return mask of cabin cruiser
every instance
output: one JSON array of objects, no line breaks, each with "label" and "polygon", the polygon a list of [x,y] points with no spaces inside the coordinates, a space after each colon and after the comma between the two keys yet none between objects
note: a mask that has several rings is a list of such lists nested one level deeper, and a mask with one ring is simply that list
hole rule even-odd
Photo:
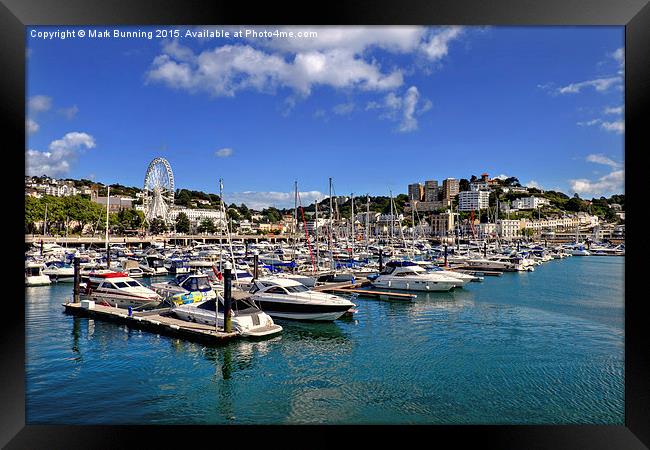
[{"label": "cabin cruiser", "polygon": [[218,296],[211,285],[207,274],[180,274],[173,280],[167,282],[151,283],[151,289],[161,296],[169,303],[179,304],[184,303],[191,303],[213,299]]},{"label": "cabin cruiser", "polygon": [[470,282],[476,282],[483,281],[482,277],[475,276],[468,274],[445,269],[436,265],[431,262],[423,261],[413,261],[428,272],[431,273],[442,273],[448,276],[456,278]]},{"label": "cabin cruiser", "polygon": [[[252,301],[244,299],[232,299],[231,312],[231,321],[233,330],[245,337],[259,337],[272,335],[281,332],[283,328],[279,325],[275,324],[270,316],[258,308]],[[172,313],[181,320],[215,326],[224,327],[224,313],[223,298],[219,296],[214,298],[201,301],[197,303],[182,304],[173,308]]]},{"label": "cabin cruiser", "polygon": [[56,260],[45,263],[45,267],[42,272],[46,275],[52,280],[58,282],[74,282],[74,268],[71,266],[64,263],[63,261]]},{"label": "cabin cruiser", "polygon": [[456,278],[437,272],[432,273],[427,271],[415,263],[408,261],[392,261],[387,263],[383,271],[375,278],[371,282],[375,287],[393,289],[412,291],[448,291],[457,286],[462,286],[469,281]]},{"label": "cabin cruiser", "polygon": [[118,271],[127,273],[128,276],[132,278],[141,278],[144,276],[144,272],[139,266],[138,262],[134,260],[130,259],[123,259],[116,269]]},{"label": "cabin cruiser", "polygon": [[43,273],[43,264],[32,261],[26,261],[25,266],[25,286],[35,286],[50,285],[51,281],[49,276]]},{"label": "cabin cruiser", "polygon": [[257,303],[263,311],[273,317],[301,320],[328,321],[336,320],[357,305],[342,297],[310,290],[304,285],[295,280],[278,277],[265,277],[253,281],[253,286],[250,291],[251,299]]},{"label": "cabin cruiser", "polygon": [[91,273],[86,277],[83,296],[86,299],[93,300],[98,304],[122,308],[151,308],[159,306],[162,302],[162,297],[154,291],[142,285],[137,281],[128,276],[126,273],[109,270],[99,270]]},{"label": "cabin cruiser", "polygon": [[145,255],[142,259],[139,266],[143,271],[145,275],[153,276],[166,275],[168,274],[168,270],[164,266],[164,257],[157,255]]},{"label": "cabin cruiser", "polygon": [[583,247],[582,245],[577,245],[567,251],[567,252],[573,256],[590,256],[591,252]]},{"label": "cabin cruiser", "polygon": [[167,262],[166,267],[169,273],[178,275],[182,274],[186,274],[190,272],[190,266],[188,265],[188,261],[182,258],[170,258]]}]

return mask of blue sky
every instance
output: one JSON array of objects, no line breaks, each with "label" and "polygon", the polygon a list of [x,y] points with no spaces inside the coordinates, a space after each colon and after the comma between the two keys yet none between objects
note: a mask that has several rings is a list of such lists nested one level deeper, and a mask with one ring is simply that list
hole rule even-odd
[{"label": "blue sky", "polygon": [[[27,27],[27,136],[26,165],[28,174],[91,179],[141,187],[148,163],[158,155],[168,159],[173,169],[177,187],[218,192],[218,178],[224,179],[225,200],[254,207],[293,205],[292,184],[297,180],[305,204],[327,195],[328,177],[333,177],[336,194],[383,195],[406,192],[408,183],[449,177],[464,178],[481,174],[517,176],[522,183],[589,197],[623,192],[623,63],[624,27],[286,27],[265,27],[270,31],[316,31],[317,38],[235,38],[234,32],[254,27],[177,27],[179,38],[146,38],[32,37],[35,33],[97,29],[102,27]],[[229,30],[229,38],[200,38],[185,36],[186,31],[206,30]],[[119,27],[123,31],[152,31],[156,28]]]}]

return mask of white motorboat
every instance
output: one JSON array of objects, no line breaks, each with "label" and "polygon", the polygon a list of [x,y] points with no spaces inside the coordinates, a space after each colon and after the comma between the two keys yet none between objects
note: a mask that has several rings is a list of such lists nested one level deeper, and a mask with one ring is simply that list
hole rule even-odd
[{"label": "white motorboat", "polygon": [[50,285],[51,281],[49,276],[43,273],[43,264],[31,261],[26,261],[25,266],[25,286],[37,286]]},{"label": "white motorboat", "polygon": [[252,298],[261,309],[272,317],[301,320],[328,321],[336,320],[357,305],[342,297],[311,290],[301,283],[292,279],[277,277],[267,277],[255,280],[250,291]]},{"label": "white motorboat", "polygon": [[137,281],[128,276],[126,273],[109,270],[99,270],[90,273],[85,281],[85,288],[82,296],[86,299],[92,300],[98,304],[122,308],[153,308],[161,305],[163,298],[154,291],[142,285]]},{"label": "white motorboat", "polygon": [[424,261],[413,261],[428,272],[431,273],[439,273],[468,282],[478,282],[483,280],[483,278],[464,273],[454,271],[442,268],[430,262]]},{"label": "white motorboat", "polygon": [[71,265],[67,265],[62,261],[56,260],[45,263],[45,267],[42,272],[49,277],[51,281],[62,282],[74,282],[74,269]]},{"label": "white motorboat", "polygon": [[[272,335],[282,331],[282,327],[274,323],[272,318],[257,307],[252,302],[240,299],[233,299],[231,309],[231,321],[233,330],[246,337],[259,337]],[[174,315],[182,320],[210,325],[224,327],[224,312],[223,299],[220,297],[207,300],[196,303],[184,304],[174,307],[172,311]]]},{"label": "white motorboat", "polygon": [[182,258],[170,258],[167,263],[166,267],[169,273],[177,275],[190,273],[190,266],[188,265],[188,261]]},{"label": "white motorboat", "polygon": [[461,286],[469,281],[454,278],[438,272],[431,273],[414,263],[409,261],[390,261],[386,266],[382,272],[370,282],[376,287],[380,288],[413,291],[448,291],[457,286]]},{"label": "white motorboat", "polygon": [[163,275],[167,275],[168,271],[164,264],[164,257],[157,255],[145,255],[141,261],[139,266],[143,270],[145,275],[156,276]]}]

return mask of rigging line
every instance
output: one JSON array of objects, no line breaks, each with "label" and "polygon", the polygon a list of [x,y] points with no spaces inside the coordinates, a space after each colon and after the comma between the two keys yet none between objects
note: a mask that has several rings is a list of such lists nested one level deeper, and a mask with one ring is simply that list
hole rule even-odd
[{"label": "rigging line", "polygon": [[[312,264],[313,273],[316,274],[316,270],[312,248],[305,218],[304,209],[302,205],[301,198],[299,192],[300,191],[296,191],[299,204],[302,215],[303,223],[305,230],[306,237],[309,250]],[[317,224],[314,225],[317,226]]]}]

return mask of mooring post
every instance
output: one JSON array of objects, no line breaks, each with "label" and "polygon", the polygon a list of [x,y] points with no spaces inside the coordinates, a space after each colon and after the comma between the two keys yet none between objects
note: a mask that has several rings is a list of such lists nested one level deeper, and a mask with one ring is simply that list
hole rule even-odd
[{"label": "mooring post", "polygon": [[40,241],[40,256],[43,256],[44,250],[44,243],[42,238]]},{"label": "mooring post", "polygon": [[446,243],[444,246],[444,266],[447,267],[448,265],[448,247]]},{"label": "mooring post", "polygon": [[249,242],[248,240],[245,240],[245,258],[248,258],[248,254]]},{"label": "mooring post", "polygon": [[111,260],[110,253],[110,246],[108,246],[107,249],[107,269],[111,270],[110,269],[110,264]]},{"label": "mooring post", "polygon": [[231,288],[232,270],[232,266],[230,262],[226,262],[224,265],[224,331],[228,333],[232,332],[231,305]]},{"label": "mooring post", "polygon": [[383,270],[383,251],[381,248],[379,251],[379,271],[382,272]]},{"label": "mooring post", "polygon": [[487,242],[484,242],[484,247],[483,252],[485,258],[487,254]]},{"label": "mooring post", "polygon": [[258,279],[259,271],[259,256],[260,255],[256,254],[254,256],[254,263],[253,261],[254,267],[254,280],[256,280]]},{"label": "mooring post", "polygon": [[74,275],[73,282],[74,280],[73,291],[73,303],[80,303],[80,283],[81,279],[80,272],[80,257],[75,256],[73,261]]}]

